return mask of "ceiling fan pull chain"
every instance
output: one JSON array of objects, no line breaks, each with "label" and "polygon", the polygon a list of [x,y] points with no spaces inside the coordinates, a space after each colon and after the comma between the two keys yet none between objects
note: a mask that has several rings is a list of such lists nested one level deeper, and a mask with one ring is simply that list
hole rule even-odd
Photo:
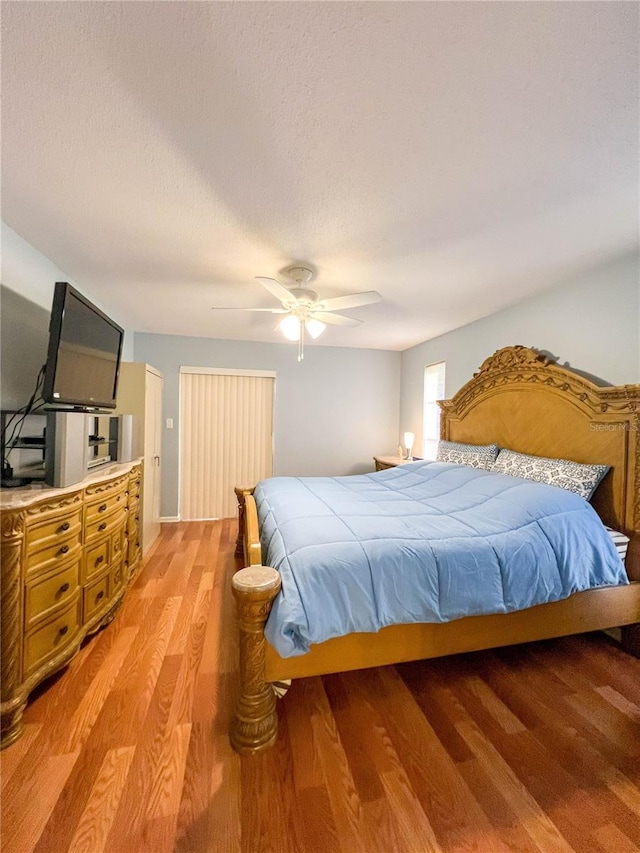
[{"label": "ceiling fan pull chain", "polygon": [[304,358],[304,346],[305,324],[301,319],[300,324],[300,332],[298,342],[298,357],[297,359],[300,363]]}]

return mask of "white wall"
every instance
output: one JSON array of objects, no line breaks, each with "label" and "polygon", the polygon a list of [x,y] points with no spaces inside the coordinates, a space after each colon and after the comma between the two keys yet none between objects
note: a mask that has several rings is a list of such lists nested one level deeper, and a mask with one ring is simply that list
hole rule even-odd
[{"label": "white wall", "polygon": [[134,340],[134,360],[152,364],[164,374],[164,418],[173,418],[174,430],[163,430],[162,517],[175,517],[178,513],[179,483],[179,366],[184,366],[276,370],[274,473],[278,475],[340,475],[373,470],[372,455],[393,453],[399,442],[399,398],[401,353],[389,351],[307,346],[303,363],[296,362],[296,344],[250,342],[136,333]]},{"label": "white wall", "polygon": [[441,361],[446,361],[446,397],[450,398],[477,370],[485,358],[501,347],[520,344],[548,351],[562,363],[588,373],[609,384],[640,383],[640,260],[637,255],[631,255],[563,283],[554,288],[488,317],[416,346],[402,353],[402,373],[400,420],[401,429],[416,432],[416,454],[422,445],[422,416],[424,369],[426,365]]},{"label": "white wall", "polygon": [[[91,293],[83,284],[77,282],[5,224],[0,221],[1,260],[0,282],[6,287],[20,295],[30,302],[50,312],[53,298],[54,285],[56,281],[68,281],[88,298],[99,308],[123,327],[124,323],[97,299]],[[123,358],[130,361],[133,357],[133,332],[125,329],[123,348]]]},{"label": "white wall", "polygon": [[0,399],[2,409],[18,409],[26,404],[34,391],[38,374],[47,357],[49,317],[49,311],[5,287],[0,287]]}]

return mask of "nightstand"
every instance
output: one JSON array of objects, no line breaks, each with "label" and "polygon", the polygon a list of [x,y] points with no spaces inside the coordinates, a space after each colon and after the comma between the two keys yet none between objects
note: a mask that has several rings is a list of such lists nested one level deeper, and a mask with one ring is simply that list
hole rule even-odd
[{"label": "nightstand", "polygon": [[409,461],[415,461],[401,458],[397,455],[395,456],[374,456],[373,458],[375,465],[375,470],[379,471],[395,467],[399,465],[405,464]]}]

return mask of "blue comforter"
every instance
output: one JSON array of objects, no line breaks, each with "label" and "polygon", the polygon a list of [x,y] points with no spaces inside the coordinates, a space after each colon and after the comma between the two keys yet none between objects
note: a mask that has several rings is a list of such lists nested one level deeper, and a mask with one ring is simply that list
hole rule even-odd
[{"label": "blue comforter", "polygon": [[329,478],[272,478],[259,483],[256,493],[264,563],[280,571],[283,587],[273,606],[265,631],[268,639],[282,657],[304,654],[311,645],[352,632],[374,632],[393,623],[444,622],[469,615],[502,613],[561,599],[587,588],[628,583],[624,567],[611,540],[592,507],[579,496],[559,488],[463,466],[434,462],[416,462],[372,474]]}]

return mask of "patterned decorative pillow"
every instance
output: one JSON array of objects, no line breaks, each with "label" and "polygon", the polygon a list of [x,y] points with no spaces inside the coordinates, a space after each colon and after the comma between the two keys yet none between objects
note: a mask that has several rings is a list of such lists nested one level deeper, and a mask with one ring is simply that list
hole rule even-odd
[{"label": "patterned decorative pillow", "polygon": [[438,446],[436,457],[437,461],[460,464],[480,469],[490,470],[498,455],[499,449],[497,445],[474,445],[440,440]]},{"label": "patterned decorative pillow", "polygon": [[494,473],[501,473],[551,485],[571,491],[588,501],[609,469],[609,465],[584,464],[562,459],[555,459],[523,454],[506,449],[502,449],[491,469]]}]

